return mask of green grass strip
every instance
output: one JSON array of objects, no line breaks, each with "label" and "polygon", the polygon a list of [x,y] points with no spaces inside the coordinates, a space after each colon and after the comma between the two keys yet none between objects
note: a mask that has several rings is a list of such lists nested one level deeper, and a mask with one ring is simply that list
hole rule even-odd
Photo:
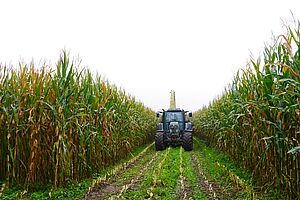
[{"label": "green grass strip", "polygon": [[104,176],[100,176],[92,182],[92,184],[88,191],[90,191],[92,187],[94,187],[96,185],[108,180],[111,177],[123,170],[128,166],[133,163],[147,152],[154,144],[154,142],[149,145],[141,152],[137,155],[135,156],[127,162],[121,164],[117,166],[111,170],[107,172]]},{"label": "green grass strip", "polygon": [[229,157],[215,149],[208,146],[202,141],[198,139],[194,140],[195,149],[194,151],[202,165],[203,170],[206,175],[213,181],[217,183],[222,186],[225,191],[230,198],[241,199],[282,199],[281,195],[277,193],[272,191],[267,194],[262,194],[255,192],[255,185],[251,177],[251,173],[247,171],[236,166],[233,161],[231,161]]},{"label": "green grass strip", "polygon": [[145,173],[145,174],[143,177],[141,182],[135,187],[130,190],[128,190],[123,194],[122,195],[121,199],[145,199],[149,198],[149,196],[147,192],[148,188],[150,188],[153,180],[153,176],[154,172],[157,168],[159,164],[163,159],[166,154],[167,154],[167,150],[165,150],[165,151],[158,156],[158,157],[152,164]]},{"label": "green grass strip", "polygon": [[112,197],[110,198],[120,198],[125,191],[121,191],[123,190],[127,190],[127,187],[132,185],[134,184],[130,184],[133,180],[137,180],[137,179],[141,178],[142,174],[140,174],[140,173],[146,165],[147,167],[148,162],[153,162],[152,159],[157,158],[160,152],[159,153],[158,151],[156,156],[156,152],[153,147],[151,150],[147,151],[145,156],[142,159],[142,160],[136,163],[132,163],[134,164],[131,169],[126,169],[124,173],[120,176],[115,177],[113,181],[111,183],[112,186],[119,187],[120,189],[121,190],[114,194],[109,194],[107,195]]},{"label": "green grass strip", "polygon": [[197,180],[197,176],[195,172],[192,167],[191,162],[191,152],[183,151],[183,170],[184,168],[183,174],[186,178],[187,181],[189,185],[193,191],[193,195],[194,199],[207,199],[206,195],[205,194],[198,186]]},{"label": "green grass strip", "polygon": [[157,178],[156,184],[153,190],[153,198],[155,199],[159,198],[164,199],[177,199],[178,197],[176,191],[176,186],[177,186],[180,173],[179,169],[180,163],[180,148],[178,147],[176,148],[171,148],[168,156],[164,164],[161,169],[159,174]]}]

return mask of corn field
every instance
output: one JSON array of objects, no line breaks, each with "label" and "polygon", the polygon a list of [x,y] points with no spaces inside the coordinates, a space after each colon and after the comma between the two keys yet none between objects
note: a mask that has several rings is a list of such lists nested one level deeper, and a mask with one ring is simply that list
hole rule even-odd
[{"label": "corn field", "polygon": [[57,187],[65,184],[71,180],[78,180],[89,177],[100,169],[105,167],[128,155],[134,147],[146,143],[156,127],[156,120],[154,112],[117,87],[102,80],[100,76],[93,76],[89,70],[82,68],[69,59],[67,52],[62,52],[55,70],[46,65],[38,69],[33,64],[29,65],[21,64],[18,69],[4,65],[0,65],[0,180],[4,180],[11,185],[17,185],[34,187],[43,184],[49,184]]},{"label": "corn field", "polygon": [[252,57],[246,68],[239,71],[235,77],[232,83],[220,97],[215,99],[208,107],[205,107],[195,113],[194,118],[194,124],[198,135],[207,139],[209,143],[230,155],[232,159],[252,172],[253,178],[257,183],[267,189],[277,188],[286,194],[292,199],[298,199],[300,196],[300,152],[298,151],[300,147],[300,77],[300,23],[298,22],[296,28],[287,27],[287,33],[277,37],[272,45],[266,46],[262,57],[256,60]]}]

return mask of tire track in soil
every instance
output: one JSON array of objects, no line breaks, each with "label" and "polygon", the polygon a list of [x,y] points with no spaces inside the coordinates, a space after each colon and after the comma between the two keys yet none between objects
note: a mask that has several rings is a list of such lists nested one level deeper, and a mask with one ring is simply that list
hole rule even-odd
[{"label": "tire track in soil", "polygon": [[224,165],[218,162],[215,163],[227,174],[233,184],[234,185],[229,188],[229,194],[231,198],[232,199],[236,199],[236,195],[238,192],[246,194],[248,199],[258,199],[256,194],[252,186],[246,183],[246,182],[233,172]]},{"label": "tire track in soil", "polygon": [[[226,176],[230,178],[232,184],[228,184],[227,186],[223,187],[222,186],[223,194],[229,199],[238,199],[237,195],[238,193],[243,194],[247,194],[245,195],[247,196],[242,198],[253,199],[257,199],[257,197],[254,190],[252,186],[248,184],[237,176],[237,175],[225,166],[217,161],[215,161],[216,165],[220,168],[226,173]],[[197,145],[200,145],[198,139],[193,140],[197,142]]]},{"label": "tire track in soil", "polygon": [[113,196],[109,198],[109,200],[120,199],[124,193],[126,193],[127,190],[130,189],[136,185],[139,184],[145,173],[151,165],[157,158],[158,156],[161,152],[159,151],[157,151],[153,157],[149,160],[145,166],[141,169],[139,174],[124,185],[122,187],[120,191],[118,191],[118,194]]},{"label": "tire track in soil", "polygon": [[166,160],[168,156],[170,151],[170,147],[169,146],[167,150],[166,150],[163,158],[160,162],[158,166],[153,172],[152,178],[153,177],[151,186],[147,191],[147,195],[148,193],[149,197],[148,199],[152,199],[153,195],[154,197],[153,190],[156,186],[157,182],[157,179],[161,171],[161,169]]},{"label": "tire track in soil", "polygon": [[211,199],[216,200],[221,200],[229,198],[227,197],[226,196],[224,190],[216,183],[212,181],[210,181],[204,173],[202,169],[201,165],[198,158],[197,157],[194,152],[191,152],[191,164],[197,175],[198,183],[198,185],[203,192],[206,193],[210,200]]},{"label": "tire track in soil", "polygon": [[127,171],[128,171],[133,168],[140,162],[144,159],[148,152],[154,144],[154,143],[149,144],[144,150],[129,161],[118,166],[112,170],[110,174],[106,175],[103,177],[99,177],[90,189],[85,198],[85,200],[97,199],[104,199],[107,195],[111,194],[116,193],[121,189],[111,184],[113,183]]},{"label": "tire track in soil", "polygon": [[180,147],[180,164],[179,169],[180,173],[179,180],[180,184],[179,197],[181,200],[185,200],[187,198],[187,194],[185,190],[185,185],[186,185],[185,181],[185,177],[183,175],[183,164],[182,151],[182,147]]},{"label": "tire track in soil", "polygon": [[180,187],[178,193],[179,199],[182,200],[187,200],[193,199],[193,192],[188,184],[188,181],[187,183],[186,178],[183,173],[184,171],[183,161],[183,157],[182,153],[183,149],[184,148],[180,147],[180,164],[179,168],[180,174],[179,179]]}]

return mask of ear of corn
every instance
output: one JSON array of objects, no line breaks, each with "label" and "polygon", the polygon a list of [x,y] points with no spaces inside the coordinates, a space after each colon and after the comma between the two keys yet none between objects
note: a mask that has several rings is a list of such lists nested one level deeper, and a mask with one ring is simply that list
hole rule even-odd
[{"label": "ear of corn", "polygon": [[198,111],[194,116],[194,125],[199,135],[206,138],[213,145],[226,152],[243,167],[247,168],[253,172],[253,177],[259,184],[278,189],[284,192],[292,199],[298,199],[300,196],[300,154],[296,147],[300,146],[300,84],[299,80],[300,76],[300,23],[295,29],[289,28],[287,35],[281,35],[277,38],[273,45],[265,48],[263,58],[257,60],[251,59],[246,69],[240,70],[235,77],[231,86],[227,88],[223,95],[219,98],[214,100],[209,106]]},{"label": "ear of corn", "polygon": [[115,86],[103,81],[100,76],[93,76],[89,70],[82,69],[69,59],[67,53],[63,52],[57,65],[56,70],[52,71],[47,65],[38,69],[33,65],[20,65],[19,70],[6,66],[0,66],[0,174],[0,180],[7,180],[9,184],[18,184],[33,187],[42,184],[62,185],[72,179],[76,180],[91,176],[95,172],[125,156],[135,147],[148,141],[156,126],[156,120],[154,112]]}]

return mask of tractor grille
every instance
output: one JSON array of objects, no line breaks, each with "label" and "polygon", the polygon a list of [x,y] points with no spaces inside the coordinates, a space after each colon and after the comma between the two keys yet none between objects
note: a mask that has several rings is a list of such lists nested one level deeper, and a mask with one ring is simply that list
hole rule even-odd
[{"label": "tractor grille", "polygon": [[[179,122],[179,130],[182,131],[185,129],[185,124],[183,122]],[[171,129],[169,127],[170,123],[165,123],[164,125],[164,129],[165,131],[169,131]]]}]

